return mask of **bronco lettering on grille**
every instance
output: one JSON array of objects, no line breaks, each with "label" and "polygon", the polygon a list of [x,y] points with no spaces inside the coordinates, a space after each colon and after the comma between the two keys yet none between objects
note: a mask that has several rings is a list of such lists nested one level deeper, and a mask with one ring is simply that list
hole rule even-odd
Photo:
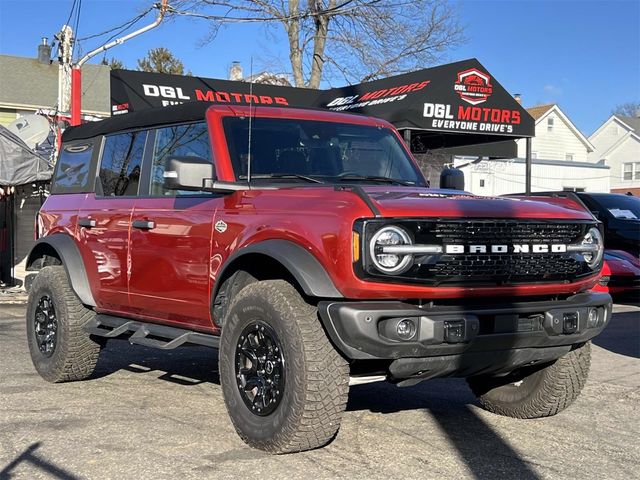
[{"label": "bronco lettering on grille", "polygon": [[565,253],[568,247],[564,244],[501,244],[499,245],[445,245],[444,250],[446,254],[457,254],[474,253],[481,254],[492,253],[496,254],[507,253]]}]

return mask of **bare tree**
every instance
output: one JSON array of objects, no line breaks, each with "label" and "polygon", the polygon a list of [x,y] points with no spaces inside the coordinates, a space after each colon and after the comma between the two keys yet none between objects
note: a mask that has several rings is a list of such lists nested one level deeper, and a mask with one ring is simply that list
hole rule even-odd
[{"label": "bare tree", "polygon": [[394,74],[404,73],[436,63],[447,50],[463,42],[463,32],[456,12],[446,0],[235,0],[182,0],[174,3],[173,13],[203,18],[211,22],[210,40],[214,40],[221,26],[241,22],[258,22],[283,29],[289,43],[289,61],[295,85],[299,87],[319,88],[321,80],[339,80],[351,83],[371,80]]},{"label": "bare tree", "polygon": [[611,111],[612,115],[618,115],[630,117],[635,117],[640,116],[640,102],[628,102],[617,106]]}]

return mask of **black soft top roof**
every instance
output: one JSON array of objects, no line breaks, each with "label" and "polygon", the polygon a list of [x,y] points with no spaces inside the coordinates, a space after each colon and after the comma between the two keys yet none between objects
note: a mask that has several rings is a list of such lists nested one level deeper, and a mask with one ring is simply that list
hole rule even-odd
[{"label": "black soft top roof", "polygon": [[174,123],[180,123],[193,121],[204,120],[206,111],[212,104],[208,102],[192,102],[173,106],[152,108],[126,114],[114,116],[100,121],[87,123],[66,129],[62,138],[63,142],[88,139],[98,136],[131,129],[153,127]]}]

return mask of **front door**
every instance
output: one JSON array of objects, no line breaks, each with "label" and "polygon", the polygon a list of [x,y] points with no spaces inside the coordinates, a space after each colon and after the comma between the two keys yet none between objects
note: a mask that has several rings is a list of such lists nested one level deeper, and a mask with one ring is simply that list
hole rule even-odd
[{"label": "front door", "polygon": [[155,318],[172,324],[208,331],[212,329],[210,313],[210,270],[213,221],[216,210],[223,203],[219,195],[197,192],[178,191],[165,188],[163,173],[169,156],[193,156],[212,160],[209,139],[205,122],[156,129],[149,178],[149,197],[136,199],[132,215],[130,239],[130,278],[129,283],[130,311],[134,314]]}]

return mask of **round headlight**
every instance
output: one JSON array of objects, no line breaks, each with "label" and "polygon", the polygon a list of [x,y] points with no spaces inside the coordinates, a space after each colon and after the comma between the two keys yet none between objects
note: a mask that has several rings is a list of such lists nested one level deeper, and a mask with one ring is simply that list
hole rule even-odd
[{"label": "round headlight", "polygon": [[587,246],[594,246],[598,249],[583,252],[583,257],[590,268],[593,268],[600,264],[604,251],[604,245],[603,238],[599,230],[595,227],[591,227],[586,234],[582,241],[582,245]]},{"label": "round headlight", "polygon": [[370,244],[370,254],[373,262],[377,269],[387,274],[398,274],[404,272],[412,264],[412,255],[399,253],[384,253],[384,246],[394,246],[411,245],[412,241],[410,236],[404,229],[394,226],[385,226],[376,232],[371,239]]}]

